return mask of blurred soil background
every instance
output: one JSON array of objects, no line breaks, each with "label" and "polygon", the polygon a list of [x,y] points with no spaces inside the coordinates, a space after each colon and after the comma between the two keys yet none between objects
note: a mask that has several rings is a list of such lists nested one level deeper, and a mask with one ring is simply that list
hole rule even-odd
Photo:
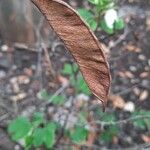
[{"label": "blurred soil background", "polygon": [[[104,115],[101,111],[101,105],[95,97],[85,92],[84,89],[75,94],[75,89],[70,82],[69,76],[62,74],[65,64],[73,64],[75,63],[71,55],[57,36],[51,29],[48,24],[35,7],[29,1],[11,0],[1,0],[0,3],[0,150],[15,150],[22,149],[21,144],[12,142],[7,132],[7,122],[19,115],[31,116],[36,111],[43,111],[46,115],[47,119],[54,120],[60,123],[64,128],[69,129],[73,128],[78,123],[82,126],[86,126],[89,130],[89,135],[86,142],[80,145],[73,145],[64,135],[54,149],[68,149],[73,146],[74,149],[121,149],[131,149],[135,150],[150,149],[150,122],[150,118],[146,118],[149,125],[146,127],[138,120],[142,125],[139,127],[133,117],[142,110],[150,116],[150,40],[150,0],[122,0],[118,1],[118,7],[119,15],[123,17],[126,23],[125,29],[110,36],[102,31],[98,31],[95,33],[98,38],[104,45],[110,66],[112,78],[112,85],[109,97],[108,107],[106,109],[106,114],[108,117],[108,128],[105,124],[107,119],[102,120]],[[48,93],[51,97],[59,95],[66,97],[60,106],[44,100],[40,93]],[[84,0],[68,0],[66,1],[76,9],[81,7],[90,8],[89,4]],[[110,121],[115,122],[118,131],[111,135],[107,131],[103,138],[99,138],[102,132],[115,125]],[[63,86],[68,83],[70,86]],[[138,117],[143,120],[142,116]]]}]

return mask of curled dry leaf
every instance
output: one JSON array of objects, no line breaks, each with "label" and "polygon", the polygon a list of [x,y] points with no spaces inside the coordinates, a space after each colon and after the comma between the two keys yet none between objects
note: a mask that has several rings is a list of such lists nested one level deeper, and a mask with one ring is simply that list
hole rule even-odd
[{"label": "curled dry leaf", "polygon": [[39,9],[43,14],[44,15],[51,26],[57,34],[64,42],[65,46],[69,49],[71,53],[74,57],[77,62],[84,77],[84,78],[93,94],[101,100],[104,106],[105,106],[107,102],[107,98],[109,90],[110,84],[110,77],[109,68],[103,52],[103,48],[89,28],[86,25],[76,12],[76,11],[72,9],[69,5],[64,2],[60,0],[31,0]]}]

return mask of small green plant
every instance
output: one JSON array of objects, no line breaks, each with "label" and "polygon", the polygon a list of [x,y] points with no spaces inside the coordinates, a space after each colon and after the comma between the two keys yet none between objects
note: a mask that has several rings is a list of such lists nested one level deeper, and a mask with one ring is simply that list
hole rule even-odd
[{"label": "small green plant", "polygon": [[27,117],[20,116],[12,121],[10,123],[8,127],[8,133],[10,134],[13,141],[17,141],[22,140],[24,144],[25,145],[23,145],[26,150],[30,149],[34,147],[35,148],[42,146],[45,146],[47,149],[52,148],[55,142],[55,133],[57,126],[54,122],[48,122],[44,119],[44,115],[42,113],[38,113],[38,112],[34,114],[32,120],[31,118],[31,122]]},{"label": "small green plant", "polygon": [[80,144],[86,141],[88,134],[88,130],[83,127],[78,127],[78,126],[73,129],[75,130],[70,131],[70,139],[71,139],[73,143],[78,144]]},{"label": "small green plant", "polygon": [[[117,120],[115,114],[113,113],[109,114],[111,113],[103,113],[100,111],[98,111],[98,114],[100,118],[101,121],[102,119],[102,122],[108,123],[108,125],[105,126],[104,129],[100,135],[100,140],[107,143],[112,141],[114,136],[117,136],[119,132],[120,129],[118,125],[114,124],[111,124],[111,123],[116,121]],[[109,124],[110,123],[110,126]]]},{"label": "small green plant", "polygon": [[125,25],[123,19],[119,17],[116,8],[116,4],[115,0],[88,0],[89,3],[93,5],[93,9],[88,10],[84,8],[77,9],[80,15],[85,21],[90,28],[94,31],[100,28],[105,31],[105,32],[109,34],[113,34],[115,31],[123,29]]},{"label": "small green plant", "polygon": [[[133,125],[137,128],[144,130],[148,129],[149,131],[150,129],[150,118],[144,117],[143,118],[137,119],[133,121]],[[150,111],[141,110],[139,111],[135,111],[132,115],[133,118],[136,118],[138,116],[142,116],[140,117],[145,116],[150,116]]]},{"label": "small green plant", "polygon": [[79,69],[77,65],[78,64],[72,64],[66,63],[64,66],[63,71],[62,69],[62,74],[67,75],[69,75],[70,82],[71,86],[72,86],[74,87],[76,92],[79,93],[83,93],[87,95],[90,95],[91,93],[83,77],[79,71]]}]

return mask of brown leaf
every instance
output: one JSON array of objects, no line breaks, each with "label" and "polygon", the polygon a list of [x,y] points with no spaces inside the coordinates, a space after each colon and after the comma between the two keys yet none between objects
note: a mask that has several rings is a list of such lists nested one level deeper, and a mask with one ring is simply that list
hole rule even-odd
[{"label": "brown leaf", "polygon": [[127,44],[125,47],[128,51],[133,52],[141,52],[141,48],[137,47],[131,43]]},{"label": "brown leaf", "polygon": [[124,100],[121,96],[117,95],[110,95],[109,98],[111,100],[114,107],[117,108],[123,109],[125,105],[125,101]]},{"label": "brown leaf", "polygon": [[109,90],[110,84],[110,79],[109,68],[103,52],[103,49],[101,43],[99,43],[97,39],[91,31],[86,25],[76,12],[75,10],[74,10],[68,5],[64,2],[60,0],[31,0],[39,9],[43,14],[46,18],[49,23],[58,35],[64,42],[66,46],[70,51],[74,57],[77,62],[84,77],[89,87],[95,96],[99,98],[103,103],[104,107],[105,106],[107,102],[107,98]]}]

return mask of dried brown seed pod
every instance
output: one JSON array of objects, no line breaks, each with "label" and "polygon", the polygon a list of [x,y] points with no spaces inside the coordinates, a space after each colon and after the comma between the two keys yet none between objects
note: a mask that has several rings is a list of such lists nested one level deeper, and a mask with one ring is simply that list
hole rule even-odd
[{"label": "dried brown seed pod", "polygon": [[93,33],[80,17],[76,11],[67,4],[64,2],[60,0],[31,0],[39,9],[43,14],[49,23],[50,25],[58,35],[63,41],[66,47],[71,53],[77,62],[79,66],[84,78],[93,94],[102,101],[103,105],[106,106],[108,93],[109,92],[110,84],[110,76],[108,64],[105,58],[103,51],[103,49],[97,38],[95,37]]}]

